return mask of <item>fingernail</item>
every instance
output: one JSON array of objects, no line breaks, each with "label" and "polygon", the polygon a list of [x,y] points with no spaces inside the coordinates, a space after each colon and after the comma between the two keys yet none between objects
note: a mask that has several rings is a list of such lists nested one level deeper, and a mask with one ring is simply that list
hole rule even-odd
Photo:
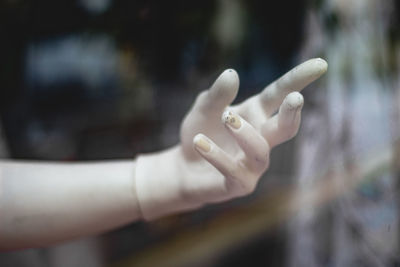
[{"label": "fingernail", "polygon": [[197,148],[204,152],[209,152],[211,150],[211,146],[209,142],[203,136],[199,135],[197,135],[194,140],[194,143],[196,147]]},{"label": "fingernail", "polygon": [[235,129],[239,129],[241,126],[241,122],[239,117],[231,112],[232,111],[225,111],[223,114],[222,119],[225,124],[227,124]]}]

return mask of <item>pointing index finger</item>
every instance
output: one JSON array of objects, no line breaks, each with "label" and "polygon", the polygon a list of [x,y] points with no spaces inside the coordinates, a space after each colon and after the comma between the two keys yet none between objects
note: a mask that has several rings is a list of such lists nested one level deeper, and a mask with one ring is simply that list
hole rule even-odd
[{"label": "pointing index finger", "polygon": [[261,104],[265,110],[268,115],[272,114],[279,106],[282,102],[285,97],[291,92],[296,91],[300,91],[309,84],[318,78],[327,71],[328,65],[326,61],[320,58],[315,58],[304,62],[288,72],[280,78],[265,88],[260,94],[260,98]]}]

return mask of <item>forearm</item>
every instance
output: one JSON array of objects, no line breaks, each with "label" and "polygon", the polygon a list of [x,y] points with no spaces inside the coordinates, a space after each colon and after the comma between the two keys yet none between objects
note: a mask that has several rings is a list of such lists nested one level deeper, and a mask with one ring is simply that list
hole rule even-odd
[{"label": "forearm", "polygon": [[0,249],[11,249],[43,246],[77,237],[95,234],[129,223],[140,218],[140,210],[138,206],[134,184],[135,164],[132,160],[126,161],[83,163],[74,164],[18,162],[0,162]]}]

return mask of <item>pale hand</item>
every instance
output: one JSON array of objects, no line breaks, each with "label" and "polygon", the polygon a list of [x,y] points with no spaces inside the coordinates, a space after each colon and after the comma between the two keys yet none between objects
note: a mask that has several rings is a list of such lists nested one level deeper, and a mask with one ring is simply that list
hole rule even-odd
[{"label": "pale hand", "polygon": [[199,94],[192,108],[185,118],[181,126],[181,143],[175,147],[164,152],[147,156],[139,157],[136,186],[138,198],[144,218],[149,219],[156,218],[174,212],[193,209],[208,203],[218,202],[249,194],[254,190],[260,177],[267,169],[269,165],[269,156],[271,148],[295,136],[299,128],[301,117],[301,109],[304,103],[303,96],[299,93],[303,88],[327,71],[327,63],[323,60],[318,58],[306,61],[287,73],[279,79],[265,88],[262,92],[237,105],[229,106],[236,97],[239,86],[239,79],[237,73],[231,69],[224,71],[209,89]]}]

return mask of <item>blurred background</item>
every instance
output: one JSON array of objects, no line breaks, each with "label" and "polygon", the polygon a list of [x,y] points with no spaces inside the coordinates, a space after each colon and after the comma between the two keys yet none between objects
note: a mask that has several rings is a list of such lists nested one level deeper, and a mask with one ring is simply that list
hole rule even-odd
[{"label": "blurred background", "polygon": [[207,88],[225,68],[235,68],[239,73],[241,84],[237,102],[257,93],[289,69],[309,58],[322,57],[329,62],[329,70],[325,76],[304,90],[305,102],[302,126],[296,138],[274,149],[270,169],[261,180],[256,192],[248,197],[147,223],[138,222],[105,234],[46,248],[0,253],[0,267],[41,266],[116,266],[305,266],[400,266],[400,181],[400,0],[319,0],[277,1],[245,0],[189,1],[66,0],[53,1],[1,0],[0,5],[0,102],[1,132],[0,153],[3,158],[66,161],[133,158],[139,153],[161,150],[177,143],[180,123],[198,93]]}]

